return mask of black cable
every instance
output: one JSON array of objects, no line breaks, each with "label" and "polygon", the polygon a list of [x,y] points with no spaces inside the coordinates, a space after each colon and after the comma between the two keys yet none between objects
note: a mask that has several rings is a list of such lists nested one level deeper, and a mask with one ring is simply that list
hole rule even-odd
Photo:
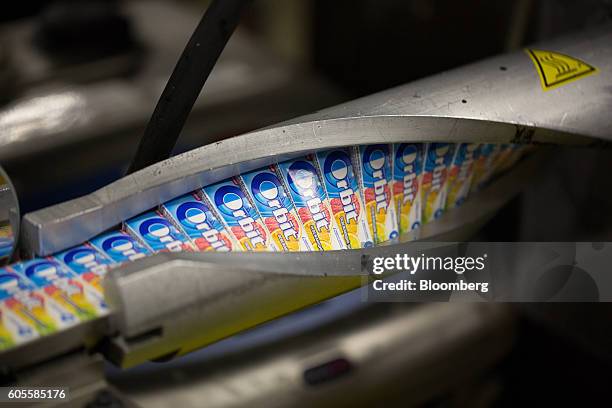
[{"label": "black cable", "polygon": [[128,174],[170,157],[172,151],[187,118],[201,90],[220,55],[238,23],[242,12],[250,0],[213,0],[191,37],[176,65],[157,104],[141,140],[137,151],[128,169]]}]

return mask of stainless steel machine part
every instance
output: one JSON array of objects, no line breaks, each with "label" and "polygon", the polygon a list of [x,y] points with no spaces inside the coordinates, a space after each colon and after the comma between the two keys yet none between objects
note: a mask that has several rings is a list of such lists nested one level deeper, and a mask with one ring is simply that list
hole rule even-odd
[{"label": "stainless steel machine part", "polygon": [[[239,355],[216,362],[207,362],[205,366],[192,363],[172,369],[172,375],[143,374],[118,380],[114,385],[139,406],[155,408],[171,406],[192,407],[231,407],[254,406],[277,407],[322,407],[384,405],[395,406],[390,401],[401,401],[401,406],[420,406],[440,394],[453,395],[458,390],[482,383],[487,371],[509,350],[514,340],[515,328],[513,315],[505,305],[478,304],[433,304],[410,307],[403,305],[382,311],[379,316],[365,313],[357,326],[348,322],[339,322],[312,335],[249,351],[247,355]],[[343,370],[324,369],[334,363],[342,366]]]},{"label": "stainless steel machine part", "polygon": [[14,187],[5,171],[0,166],[0,266],[9,260],[14,250],[16,242],[18,241],[18,236],[20,224],[19,217],[19,204],[17,194]]},{"label": "stainless steel machine part", "polygon": [[586,61],[598,69],[598,73],[552,90],[543,91],[534,65],[525,52],[519,52],[497,57],[457,69],[271,127],[193,150],[156,164],[115,182],[91,194],[26,215],[23,222],[24,246],[37,255],[46,255],[79,243],[118,224],[123,220],[177,196],[233,175],[283,159],[326,148],[358,144],[437,141],[458,142],[522,143],[527,142],[587,145],[597,143],[597,139],[612,140],[609,112],[612,104],[608,94],[608,85],[612,79],[612,24],[592,31],[538,46],[538,48],[564,53]]},{"label": "stainless steel machine part", "polygon": [[[51,407],[68,407],[85,406],[103,391],[111,395],[111,400],[129,407],[162,407],[174,405],[188,408],[201,406],[204,397],[208,407],[262,406],[336,406],[370,399],[378,401],[400,398],[404,403],[421,404],[441,394],[452,395],[468,387],[481,388],[483,376],[510,348],[515,338],[515,319],[510,309],[504,305],[466,303],[450,305],[433,303],[419,306],[397,305],[361,311],[361,319],[351,319],[325,327],[316,334],[309,334],[233,355],[230,360],[210,361],[204,367],[192,363],[174,367],[171,375],[156,376],[155,372],[137,376],[124,376],[110,381],[105,378],[101,357],[80,350],[50,359],[14,373],[19,387],[68,387],[70,401],[53,401],[40,406]],[[344,364],[345,370],[325,373],[325,365]]]},{"label": "stainless steel machine part", "polygon": [[[112,328],[121,335],[112,340],[106,351],[107,357],[119,365],[128,367],[144,361],[170,355],[180,355],[256,325],[368,283],[368,266],[372,257],[393,256],[407,248],[405,243],[358,250],[300,253],[234,253],[230,254],[210,253],[189,253],[161,254],[129,265],[110,274],[105,281],[105,292],[108,303],[113,309]],[[410,250],[419,253],[445,246],[456,248],[453,244],[426,242],[410,243]]]}]

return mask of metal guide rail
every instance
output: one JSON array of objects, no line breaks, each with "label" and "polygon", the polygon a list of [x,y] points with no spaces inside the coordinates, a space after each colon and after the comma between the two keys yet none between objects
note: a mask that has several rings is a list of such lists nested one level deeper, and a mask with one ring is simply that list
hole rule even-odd
[{"label": "metal guide rail", "polygon": [[2,365],[14,369],[84,346],[95,346],[120,365],[130,366],[149,359],[181,354],[258,324],[367,283],[362,271],[362,255],[398,252],[408,241],[434,239],[461,240],[470,236],[523,186],[544,160],[539,152],[521,160],[529,144],[602,145],[602,140],[611,140],[607,88],[612,79],[612,29],[607,27],[538,47],[580,62],[595,69],[547,90],[541,81],[545,73],[531,59],[538,54],[520,52],[487,60],[272,127],[196,149],[136,172],[89,195],[25,215],[22,226],[22,247],[37,258],[8,267],[1,289],[7,292],[2,308]]}]

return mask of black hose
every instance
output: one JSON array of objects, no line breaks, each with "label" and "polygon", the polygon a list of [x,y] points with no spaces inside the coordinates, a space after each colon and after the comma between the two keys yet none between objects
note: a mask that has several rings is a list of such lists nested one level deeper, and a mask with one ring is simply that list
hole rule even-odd
[{"label": "black hose", "polygon": [[141,140],[137,151],[126,173],[131,173],[170,157],[172,151],[187,118],[201,90],[220,55],[238,23],[242,12],[250,0],[213,0],[191,37],[176,65],[157,104]]}]

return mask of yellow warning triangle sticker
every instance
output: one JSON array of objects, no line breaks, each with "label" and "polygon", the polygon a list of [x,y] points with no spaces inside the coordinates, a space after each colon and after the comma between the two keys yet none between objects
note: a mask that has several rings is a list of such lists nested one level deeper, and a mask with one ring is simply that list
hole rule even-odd
[{"label": "yellow warning triangle sticker", "polygon": [[576,58],[556,52],[532,49],[525,49],[526,53],[530,56],[535,66],[540,78],[542,87],[544,91],[561,86],[597,72],[596,68]]}]

